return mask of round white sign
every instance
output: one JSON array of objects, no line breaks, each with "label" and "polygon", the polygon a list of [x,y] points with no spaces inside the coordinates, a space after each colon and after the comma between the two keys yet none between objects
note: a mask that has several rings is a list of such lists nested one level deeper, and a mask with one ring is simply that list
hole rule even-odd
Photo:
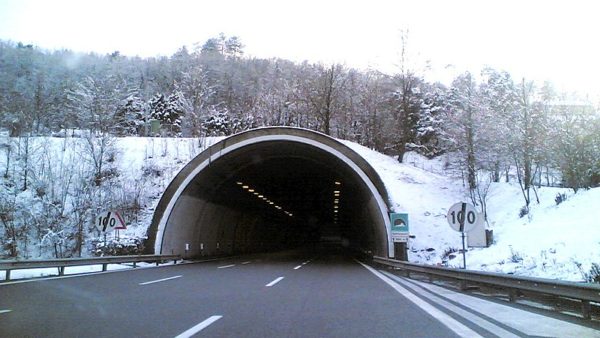
[{"label": "round white sign", "polygon": [[460,202],[451,206],[446,217],[450,226],[455,230],[461,232],[468,232],[472,230],[477,225],[478,217],[478,213],[473,205],[466,203]]}]

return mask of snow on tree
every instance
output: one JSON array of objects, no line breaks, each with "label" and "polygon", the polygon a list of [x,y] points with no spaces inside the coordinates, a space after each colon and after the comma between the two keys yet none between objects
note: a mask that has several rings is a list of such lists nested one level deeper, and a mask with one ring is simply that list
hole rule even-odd
[{"label": "snow on tree", "polygon": [[439,86],[433,86],[433,88],[429,88],[423,93],[423,97],[419,111],[416,127],[415,143],[408,146],[426,157],[431,158],[441,155],[446,151],[447,145],[447,135],[443,128],[444,120],[443,107],[445,103],[444,89]]},{"label": "snow on tree", "polygon": [[150,119],[160,121],[161,125],[161,132],[166,136],[181,136],[182,129],[181,128],[183,119],[189,106],[183,95],[180,91],[175,91],[166,98],[163,94],[157,94],[149,101]]},{"label": "snow on tree", "polygon": [[117,110],[114,117],[114,122],[113,132],[118,136],[143,135],[145,120],[145,104],[138,96],[129,96],[121,106]]}]

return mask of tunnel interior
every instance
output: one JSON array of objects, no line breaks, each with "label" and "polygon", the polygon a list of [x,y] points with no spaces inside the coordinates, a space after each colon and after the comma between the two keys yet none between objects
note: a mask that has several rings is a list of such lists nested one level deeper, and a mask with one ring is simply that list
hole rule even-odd
[{"label": "tunnel interior", "polygon": [[348,163],[326,151],[312,145],[299,142],[276,140],[249,144],[229,152],[211,161],[191,178],[175,202],[166,222],[161,241],[161,254],[179,254],[189,257],[224,255],[274,251],[318,244],[332,245],[387,256],[387,235],[380,206],[368,185]]}]

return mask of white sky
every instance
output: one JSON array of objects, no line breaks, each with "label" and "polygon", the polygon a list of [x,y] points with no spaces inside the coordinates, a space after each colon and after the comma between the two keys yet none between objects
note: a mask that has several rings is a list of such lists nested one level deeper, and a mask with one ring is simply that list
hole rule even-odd
[{"label": "white sky", "polygon": [[190,47],[222,32],[229,36],[238,35],[246,46],[246,55],[261,57],[279,57],[296,61],[327,62],[340,62],[352,67],[370,67],[390,72],[397,71],[401,29],[408,29],[408,48],[415,69],[421,70],[428,59],[434,68],[425,75],[446,82],[457,73],[468,69],[477,74],[485,64],[510,71],[516,79],[523,76],[537,81],[550,80],[560,89],[576,90],[600,97],[600,4],[593,0],[534,1],[520,0],[453,1],[393,0],[338,1],[316,0],[289,1],[247,0],[168,0],[0,0],[0,39],[32,43],[43,48],[67,48],[77,51],[106,53],[118,50],[123,54],[145,56],[170,55],[183,45]]}]

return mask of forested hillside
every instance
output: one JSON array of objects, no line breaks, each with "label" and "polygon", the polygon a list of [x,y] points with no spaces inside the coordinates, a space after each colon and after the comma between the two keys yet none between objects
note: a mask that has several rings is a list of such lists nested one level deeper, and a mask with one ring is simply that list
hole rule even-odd
[{"label": "forested hillside", "polygon": [[[313,129],[338,138],[353,141],[402,160],[407,151],[416,151],[430,158],[448,152],[457,153],[447,165],[460,171],[472,201],[484,212],[490,182],[516,180],[522,188],[523,203],[522,216],[537,199],[536,185],[565,186],[577,190],[597,186],[600,181],[600,120],[598,104],[574,93],[556,93],[551,83],[534,83],[525,79],[514,79],[505,71],[484,68],[480,74],[463,73],[449,85],[427,82],[423,75],[409,69],[401,58],[397,74],[385,74],[375,70],[358,70],[339,64],[295,63],[279,59],[258,59],[244,56],[244,46],[239,38],[222,35],[190,48],[184,47],[170,57],[145,58],[124,56],[117,51],[108,55],[84,54],[66,50],[48,51],[20,43],[0,42],[0,129],[5,135],[0,141],[0,153],[3,157],[0,218],[4,233],[2,255],[17,256],[18,196],[27,191],[43,199],[51,196],[48,185],[31,186],[59,178],[68,186],[44,203],[57,222],[68,217],[78,196],[98,196],[80,203],[106,203],[107,192],[119,175],[111,166],[117,153],[113,146],[115,137],[134,136],[195,137],[224,136],[255,127],[281,125]],[[78,149],[68,149],[69,163],[77,163],[72,155],[89,161],[84,173],[51,172],[55,170],[71,170],[67,164],[56,165],[56,157],[34,162],[44,151],[43,139],[36,136],[81,137],[81,142],[64,142],[65,148],[76,144]],[[71,233],[71,245],[57,256],[81,254],[81,240]],[[53,227],[31,218],[28,225],[40,228],[39,239]],[[92,213],[86,212],[72,223],[81,229]],[[87,177],[89,183],[73,188],[72,177]],[[135,196],[122,196],[124,205],[134,204]],[[98,210],[100,205],[89,205],[88,210]],[[148,168],[148,175],[159,175]]]}]

